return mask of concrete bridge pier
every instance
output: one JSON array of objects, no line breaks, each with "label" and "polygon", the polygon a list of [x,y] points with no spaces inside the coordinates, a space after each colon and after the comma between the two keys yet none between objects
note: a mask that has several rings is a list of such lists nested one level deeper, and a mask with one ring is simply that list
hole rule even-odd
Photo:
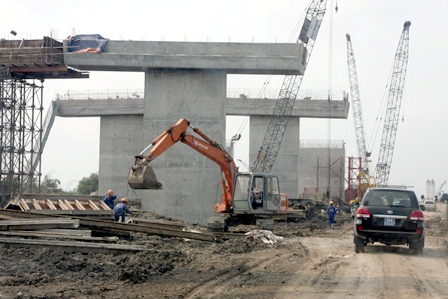
[{"label": "concrete bridge pier", "polygon": [[[226,110],[225,102],[226,96],[226,75],[225,71],[207,70],[169,70],[151,69],[145,73],[145,105],[143,119],[143,135],[142,150],[156,137],[182,118],[189,120],[192,126],[197,127],[213,140],[225,146]],[[158,179],[163,185],[163,190],[141,190],[142,210],[152,211],[177,218],[188,218],[191,222],[206,223],[207,219],[213,212],[214,203],[221,200],[221,169],[212,161],[179,141],[151,163]],[[210,211],[209,216],[197,211]]]},{"label": "concrete bridge pier", "polygon": [[[300,117],[291,116],[288,121],[288,125],[286,129],[278,155],[272,168],[271,173],[278,176],[280,184],[281,192],[288,194],[288,198],[298,198],[299,191],[298,188],[299,176],[300,172],[299,165],[300,130]],[[250,166],[252,166],[257,157],[270,121],[270,116],[252,115],[250,118],[250,145],[249,154]]]}]

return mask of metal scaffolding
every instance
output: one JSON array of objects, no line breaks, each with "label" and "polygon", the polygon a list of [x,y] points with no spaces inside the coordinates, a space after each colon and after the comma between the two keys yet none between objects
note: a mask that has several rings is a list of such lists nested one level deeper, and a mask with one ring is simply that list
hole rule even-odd
[{"label": "metal scaffolding", "polygon": [[3,202],[11,196],[16,194],[20,195],[26,192],[37,192],[40,185],[41,173],[40,163],[33,165],[35,161],[40,161],[41,151],[39,150],[42,139],[42,126],[43,120],[42,116],[43,106],[43,81],[29,80],[6,79],[8,80],[0,80],[0,129],[1,133],[0,142],[0,191],[1,201]]},{"label": "metal scaffolding", "polygon": [[[50,127],[55,115],[50,115],[47,120],[43,121],[43,83],[45,79],[80,78],[89,78],[88,74],[76,70],[65,65],[63,43],[48,37],[38,40],[0,40],[0,129],[1,133],[0,144],[0,207],[12,196],[20,196],[25,193],[40,192],[41,174],[40,162],[44,144],[48,134],[45,130]],[[54,106],[50,106],[49,112],[53,113]]]}]

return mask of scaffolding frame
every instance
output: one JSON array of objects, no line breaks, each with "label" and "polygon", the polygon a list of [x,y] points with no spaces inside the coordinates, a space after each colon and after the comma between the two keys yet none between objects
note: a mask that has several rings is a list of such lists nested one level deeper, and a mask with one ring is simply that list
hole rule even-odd
[{"label": "scaffolding frame", "polygon": [[[24,80],[10,79],[5,80],[0,80],[0,129],[1,134],[0,141],[0,194],[2,203],[13,195],[20,195],[27,192],[40,192],[41,172],[41,167],[39,162],[33,166],[35,161],[39,161],[42,153],[39,146],[42,142],[43,106],[43,81],[33,80],[28,81]],[[40,82],[39,86],[36,81]]]}]

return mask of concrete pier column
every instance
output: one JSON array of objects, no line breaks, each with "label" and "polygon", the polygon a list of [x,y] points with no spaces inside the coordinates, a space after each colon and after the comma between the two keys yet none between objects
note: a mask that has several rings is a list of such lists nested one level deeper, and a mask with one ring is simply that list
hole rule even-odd
[{"label": "concrete pier column", "polygon": [[[281,192],[283,193],[287,193],[289,198],[298,198],[299,191],[298,186],[300,171],[299,167],[300,123],[300,118],[291,116],[289,120],[287,128],[281,144],[280,150],[272,168],[271,173],[279,177]],[[250,166],[252,166],[254,161],[256,160],[270,120],[270,116],[257,116],[250,116],[250,147],[249,151],[250,155]]]},{"label": "concrete pier column", "polygon": [[[226,71],[208,70],[171,70],[151,69],[145,73],[145,104],[143,120],[143,138],[146,146],[155,138],[182,118],[189,120],[192,126],[198,128],[210,138],[221,144],[225,144],[226,110]],[[163,185],[163,190],[142,190],[142,210],[150,211],[170,217],[187,220],[191,223],[206,223],[207,219],[214,214],[213,209],[215,202],[221,200],[221,168],[212,161],[181,142],[178,142],[150,163],[158,179]]]}]

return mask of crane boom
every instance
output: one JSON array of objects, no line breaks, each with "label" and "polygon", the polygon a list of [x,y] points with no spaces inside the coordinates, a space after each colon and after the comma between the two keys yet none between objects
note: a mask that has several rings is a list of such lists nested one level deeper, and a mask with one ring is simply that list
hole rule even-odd
[{"label": "crane boom", "polygon": [[[270,172],[278,154],[295,101],[303,78],[303,75],[293,75],[285,76],[280,92],[263,141],[256,160],[254,162],[253,171],[260,172]],[[309,61],[314,45],[320,26],[326,10],[326,0],[313,0],[307,10],[306,15],[297,43],[301,42],[304,43],[306,51],[305,65],[305,71]]]},{"label": "crane boom", "polygon": [[409,49],[409,30],[411,22],[407,20],[404,24],[398,47],[396,52],[392,76],[389,88],[389,92],[385,118],[379,154],[379,156],[375,170],[377,185],[381,187],[386,186],[388,182],[393,154],[400,112],[401,102],[403,94],[403,89],[405,80]]},{"label": "crane boom", "polygon": [[362,170],[367,174],[369,173],[367,156],[370,156],[366,149],[366,145],[364,128],[360,95],[356,66],[355,58],[351,41],[351,38],[349,34],[346,34],[347,44],[347,61],[349,78],[350,88],[350,92],[352,100],[352,107],[355,129],[356,138],[357,144],[358,154],[361,159],[362,166]]}]

